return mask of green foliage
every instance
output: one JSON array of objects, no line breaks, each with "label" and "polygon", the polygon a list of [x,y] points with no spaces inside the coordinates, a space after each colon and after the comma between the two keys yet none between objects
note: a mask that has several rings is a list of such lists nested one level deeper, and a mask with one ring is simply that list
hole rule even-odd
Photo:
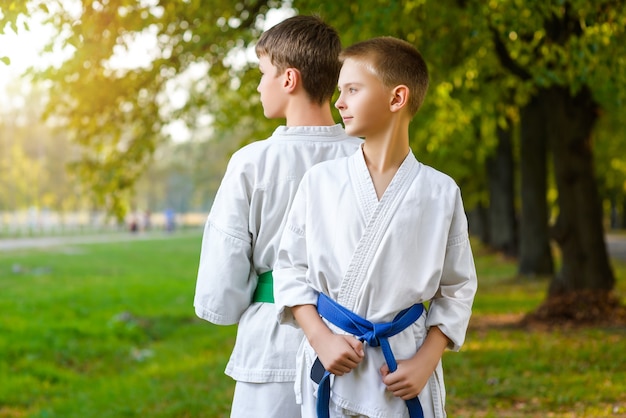
[{"label": "green foliage", "polygon": [[[212,118],[212,131],[205,135],[218,141],[208,141],[202,155],[210,155],[213,144],[225,140],[239,145],[266,137],[278,122],[264,120],[255,89],[259,78],[254,64],[233,58],[245,56],[262,31],[268,12],[286,4],[300,13],[318,13],[340,31],[344,45],[378,35],[395,35],[415,44],[427,58],[432,78],[430,93],[412,129],[412,147],[420,159],[449,173],[471,193],[470,206],[483,200],[484,162],[494,147],[495,128],[509,119],[516,127],[518,110],[539,87],[567,86],[573,93],[588,85],[605,111],[615,113],[620,128],[625,124],[619,111],[626,94],[626,4],[612,0],[504,1],[415,0],[411,1],[353,0],[347,2],[296,0],[292,2],[270,1],[191,0],[178,2],[123,0],[96,1],[78,0],[79,12],[64,7],[64,1],[46,7],[45,2],[32,0],[25,2],[9,1],[0,20],[0,29],[25,30],[21,16],[38,9],[60,33],[50,41],[49,52],[55,45],[74,52],[62,66],[33,74],[40,80],[52,81],[48,114],[61,122],[63,130],[82,146],[82,157],[73,167],[86,184],[85,189],[120,217],[128,208],[134,186],[152,160],[153,153],[167,138],[163,130],[173,119],[181,119],[192,129],[209,114]],[[140,67],[127,68],[114,63],[123,51],[133,49],[135,40],[155,39],[156,49],[148,51],[153,60]],[[186,79],[184,104],[174,102],[167,87]],[[196,69],[204,67],[204,76],[189,76]],[[605,168],[614,166],[603,160]]]},{"label": "green foliage", "polygon": [[[32,89],[24,98],[25,105],[18,108],[0,110],[0,173],[0,211],[6,211],[33,207],[49,209],[60,212],[79,208],[86,203],[74,187],[67,171],[67,165],[72,159],[72,145],[65,136],[56,134],[52,127],[40,124],[39,120],[45,95],[38,89]],[[10,94],[24,87],[20,82],[8,89]]]},{"label": "green foliage", "polygon": [[[234,342],[235,327],[216,327],[194,317],[192,302],[201,239],[198,232],[182,235],[153,236],[151,240],[122,239],[115,243],[63,246],[42,250],[11,251],[0,254],[0,311],[0,417],[44,418],[123,417],[227,417],[234,384],[223,372]],[[548,412],[556,417],[579,416],[609,417],[626,413],[626,377],[622,366],[624,329],[528,330],[514,326],[519,317],[541,303],[548,282],[544,279],[524,280],[515,277],[516,264],[474,244],[480,286],[466,342],[460,353],[447,352],[444,356],[448,415],[456,417],[514,417],[545,416]],[[626,264],[615,262],[619,293],[626,295]]]},{"label": "green foliage", "polygon": [[[0,3],[0,34],[4,33],[8,29],[9,29],[16,33],[20,30],[18,26],[18,20],[29,11],[28,5],[30,3],[18,0],[2,0]],[[37,1],[32,3],[38,3]]]},{"label": "green foliage", "polygon": [[600,121],[594,141],[596,168],[600,186],[603,188],[604,196],[616,199],[626,195],[626,160],[624,157],[626,154],[626,141],[623,140],[624,136],[623,125],[620,120],[621,113],[616,112],[608,114]]},{"label": "green foliage", "polygon": [[[46,51],[61,47],[73,53],[60,67],[33,72],[34,80],[51,81],[50,97],[47,116],[60,120],[73,141],[82,146],[82,157],[73,166],[97,201],[121,218],[127,210],[133,185],[145,170],[155,149],[164,141],[163,129],[176,115],[166,91],[167,82],[183,75],[193,65],[204,63],[208,66],[207,80],[203,80],[204,91],[196,90],[193,104],[198,115],[212,113],[219,118],[220,113],[210,111],[221,109],[211,92],[234,74],[224,61],[234,48],[244,49],[261,32],[256,21],[275,3],[259,2],[241,8],[228,1],[198,1],[153,3],[116,0],[97,2],[83,0],[78,15],[72,7],[77,3],[57,3],[54,10],[50,9],[47,22],[56,28],[59,35],[51,39]],[[126,68],[115,64],[114,58],[133,47],[134,42],[147,37],[157,41],[152,60],[137,68]],[[0,19],[0,26],[14,25],[20,14],[25,14],[26,8],[22,7]],[[240,106],[244,111],[230,118],[241,122],[246,106]]]}]

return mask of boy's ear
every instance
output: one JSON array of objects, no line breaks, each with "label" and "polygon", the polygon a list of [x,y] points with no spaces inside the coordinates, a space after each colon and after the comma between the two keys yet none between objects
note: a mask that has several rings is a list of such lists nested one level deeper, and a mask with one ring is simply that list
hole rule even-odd
[{"label": "boy's ear", "polygon": [[293,68],[286,68],[284,75],[283,86],[286,90],[289,93],[293,92],[300,83],[301,77],[300,73],[297,69]]},{"label": "boy's ear", "polygon": [[407,105],[409,97],[410,92],[408,87],[404,85],[397,85],[392,91],[392,97],[390,103],[390,111],[394,112],[398,111],[403,108]]}]

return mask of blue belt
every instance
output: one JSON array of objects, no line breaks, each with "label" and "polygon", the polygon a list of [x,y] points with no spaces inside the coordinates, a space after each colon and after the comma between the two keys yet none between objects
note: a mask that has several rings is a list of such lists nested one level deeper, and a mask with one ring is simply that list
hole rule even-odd
[{"label": "blue belt", "polygon": [[[392,322],[374,324],[352,312],[334,301],[321,292],[318,297],[317,308],[319,314],[334,325],[364,341],[372,347],[380,346],[390,372],[394,372],[397,368],[397,364],[391,349],[388,339],[404,330],[416,321],[422,315],[424,308],[423,304],[416,304],[400,312]],[[330,384],[330,373],[325,371],[319,383],[316,409],[318,418],[329,418]],[[416,397],[406,401],[409,412],[410,418],[423,418],[423,411],[419,399]]]}]

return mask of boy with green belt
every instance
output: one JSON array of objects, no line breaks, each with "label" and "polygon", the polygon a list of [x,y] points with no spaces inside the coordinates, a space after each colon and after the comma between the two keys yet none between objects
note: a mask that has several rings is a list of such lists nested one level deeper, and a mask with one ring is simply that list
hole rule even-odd
[{"label": "boy with green belt", "polygon": [[304,172],[316,163],[351,154],[360,146],[361,140],[346,135],[344,129],[332,119],[330,101],[335,88],[340,67],[338,56],[342,46],[337,32],[315,16],[294,16],[265,31],[256,46],[262,76],[258,87],[265,116],[269,118],[285,118],[287,125],[278,127],[271,137],[245,146],[232,156],[206,222],[202,245],[194,304],[196,313],[199,317],[218,325],[238,324],[235,346],[225,372],[236,381],[231,417],[249,417],[280,418],[301,416],[294,393],[296,351],[303,336],[300,331],[277,324],[273,303],[271,271],[275,261],[278,245],[288,210]]}]

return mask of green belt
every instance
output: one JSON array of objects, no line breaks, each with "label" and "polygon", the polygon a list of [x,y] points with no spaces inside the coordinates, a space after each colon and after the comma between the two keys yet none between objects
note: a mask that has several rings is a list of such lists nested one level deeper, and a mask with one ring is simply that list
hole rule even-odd
[{"label": "green belt", "polygon": [[273,280],[272,271],[268,271],[258,276],[258,283],[253,296],[253,302],[257,302],[274,303],[273,286]]}]

